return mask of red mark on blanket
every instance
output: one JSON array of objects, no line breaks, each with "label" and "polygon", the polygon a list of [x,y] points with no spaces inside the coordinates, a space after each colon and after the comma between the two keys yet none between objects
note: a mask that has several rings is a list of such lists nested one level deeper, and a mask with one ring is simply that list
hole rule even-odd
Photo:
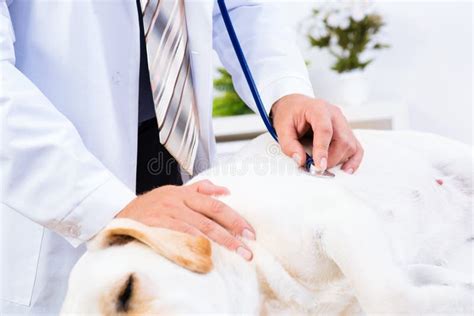
[{"label": "red mark on blanket", "polygon": [[443,185],[444,181],[441,179],[435,179],[435,180],[439,185]]}]

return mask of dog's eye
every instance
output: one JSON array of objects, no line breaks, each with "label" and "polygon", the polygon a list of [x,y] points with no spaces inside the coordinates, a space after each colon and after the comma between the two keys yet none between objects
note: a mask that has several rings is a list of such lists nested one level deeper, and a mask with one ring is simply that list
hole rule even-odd
[{"label": "dog's eye", "polygon": [[127,312],[129,311],[131,306],[130,305],[133,294],[134,288],[135,278],[133,274],[130,274],[127,280],[124,284],[117,298],[116,307],[117,312]]}]

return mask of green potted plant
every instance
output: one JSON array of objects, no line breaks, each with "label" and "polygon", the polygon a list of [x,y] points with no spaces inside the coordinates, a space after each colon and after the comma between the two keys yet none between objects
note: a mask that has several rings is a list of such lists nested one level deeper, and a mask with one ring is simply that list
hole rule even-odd
[{"label": "green potted plant", "polygon": [[248,139],[252,135],[257,135],[262,133],[265,129],[259,118],[244,102],[238,95],[234,88],[231,75],[223,68],[217,68],[217,75],[214,80],[214,89],[216,93],[213,102],[213,123],[215,135],[218,142],[225,142]]},{"label": "green potted plant", "polygon": [[223,68],[217,68],[218,76],[214,80],[214,88],[217,92],[217,94],[214,98],[213,103],[213,111],[212,113],[213,117],[223,117],[254,113],[240,98],[237,94],[235,90],[233,85],[232,78],[228,72]]},{"label": "green potted plant", "polygon": [[328,52],[332,58],[331,69],[338,74],[338,85],[337,90],[339,102],[343,105],[359,105],[367,101],[369,92],[367,82],[364,76],[364,71],[374,60],[377,51],[390,47],[381,39],[381,31],[385,25],[381,15],[375,12],[372,4],[367,1],[328,1],[312,11],[311,15],[304,23],[304,27],[307,38],[311,47]]}]

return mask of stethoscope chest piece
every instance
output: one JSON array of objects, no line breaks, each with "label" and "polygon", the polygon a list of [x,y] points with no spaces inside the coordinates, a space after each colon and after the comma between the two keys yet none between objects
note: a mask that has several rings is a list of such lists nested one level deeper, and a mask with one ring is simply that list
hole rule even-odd
[{"label": "stethoscope chest piece", "polygon": [[329,178],[334,178],[335,174],[327,170],[322,171],[318,171],[315,166],[313,158],[308,154],[306,152],[306,160],[305,164],[304,169],[308,174],[316,177]]},{"label": "stethoscope chest piece", "polygon": [[324,172],[318,171],[317,171],[313,165],[308,169],[310,170],[306,169],[305,170],[309,175],[317,177],[326,178],[334,178],[335,176],[335,174],[327,170],[323,171]]}]

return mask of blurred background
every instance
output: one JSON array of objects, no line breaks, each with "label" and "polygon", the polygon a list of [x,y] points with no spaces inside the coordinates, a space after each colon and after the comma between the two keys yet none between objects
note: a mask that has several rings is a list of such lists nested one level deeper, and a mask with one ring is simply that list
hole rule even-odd
[{"label": "blurred background", "polygon": [[[473,145],[472,125],[473,121],[473,18],[474,7],[472,1],[292,1],[281,2],[288,14],[288,21],[295,31],[296,41],[308,65],[308,70],[316,95],[342,107],[353,126],[357,128],[395,129],[412,129],[440,134]],[[224,155],[236,151],[248,140],[264,130],[259,118],[251,114],[233,91],[231,78],[221,67],[216,54],[215,59],[216,74],[215,79],[214,120],[219,154]]]}]

